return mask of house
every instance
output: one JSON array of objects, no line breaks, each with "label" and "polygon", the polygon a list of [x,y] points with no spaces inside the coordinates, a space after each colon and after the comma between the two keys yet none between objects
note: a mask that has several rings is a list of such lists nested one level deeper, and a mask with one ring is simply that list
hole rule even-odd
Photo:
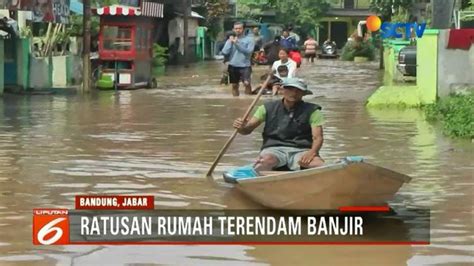
[{"label": "house", "polygon": [[330,39],[336,42],[338,48],[342,48],[346,43],[348,38],[357,28],[359,21],[364,20],[372,13],[370,10],[370,0],[329,0],[331,7],[324,18],[321,19],[319,27],[317,29],[316,38],[321,46],[325,40]]},{"label": "house", "polygon": [[[66,38],[65,30],[70,18],[70,1],[36,0],[9,0],[0,2],[0,15],[14,22],[19,34],[4,34],[0,29],[0,54],[5,55],[0,57],[0,74],[0,95],[4,87],[13,92],[20,92],[32,89],[50,89],[54,87],[61,88],[72,85],[73,81],[72,73],[77,73],[72,69],[74,58],[67,48],[68,37]],[[35,25],[45,26],[54,38],[50,38],[33,34]]]},{"label": "house", "polygon": [[[145,7],[144,3],[158,3],[162,5],[163,9],[163,13],[162,17],[156,20],[157,25],[155,35],[155,43],[168,48],[169,60],[169,64],[176,64],[184,62],[184,15],[187,9],[188,11],[187,4],[195,5],[197,1],[185,0],[120,0],[121,5],[140,7],[142,7],[142,12]],[[204,18],[196,12],[192,11],[188,16],[188,37],[189,61],[195,61],[198,56],[198,49],[196,48],[199,44],[198,32],[200,28],[200,24]]]}]

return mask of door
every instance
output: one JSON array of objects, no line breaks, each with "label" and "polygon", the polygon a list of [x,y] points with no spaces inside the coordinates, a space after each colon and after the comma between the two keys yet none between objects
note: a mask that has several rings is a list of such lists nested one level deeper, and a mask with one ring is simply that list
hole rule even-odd
[{"label": "door", "polygon": [[10,85],[16,85],[17,83],[17,49],[16,45],[17,45],[16,39],[15,39],[9,38],[11,39],[4,39],[4,52],[5,50],[4,57],[4,83]]},{"label": "door", "polygon": [[324,42],[328,39],[328,22],[320,22],[319,33],[319,46],[321,47]]},{"label": "door", "polygon": [[331,39],[336,42],[338,50],[339,49],[340,49],[344,46],[347,41],[348,31],[348,24],[345,22],[331,22]]}]

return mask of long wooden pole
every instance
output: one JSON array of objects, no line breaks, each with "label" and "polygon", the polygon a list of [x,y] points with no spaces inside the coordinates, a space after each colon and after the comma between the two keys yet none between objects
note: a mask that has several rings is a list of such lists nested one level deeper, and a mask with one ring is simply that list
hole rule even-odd
[{"label": "long wooden pole", "polygon": [[83,0],[83,89],[82,87],[83,92],[90,92],[91,88],[91,67],[90,56],[91,34],[91,0]]},{"label": "long wooden pole", "polygon": [[[206,176],[208,180],[214,182],[214,180],[212,174],[219,162],[222,157],[230,146],[233,141],[237,135],[238,134],[238,130],[236,129],[227,141],[220,151],[207,173]],[[270,73],[255,98],[247,110],[242,118],[244,121],[247,120],[250,114],[255,106],[259,100],[263,92],[268,85],[269,82],[272,76],[272,73]]]}]

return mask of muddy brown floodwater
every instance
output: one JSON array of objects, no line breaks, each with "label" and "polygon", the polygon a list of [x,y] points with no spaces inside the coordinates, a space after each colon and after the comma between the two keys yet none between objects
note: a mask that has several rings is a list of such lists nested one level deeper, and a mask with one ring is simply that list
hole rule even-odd
[{"label": "muddy brown floodwater", "polygon": [[[205,182],[204,175],[216,154],[232,132],[232,120],[244,113],[252,98],[244,95],[237,99],[230,96],[230,88],[218,85],[222,66],[217,62],[207,62],[189,67],[169,67],[165,77],[160,79],[160,89],[113,92],[98,92],[85,96],[66,94],[27,96],[6,95],[0,99],[0,265],[170,265],[434,265],[472,265],[474,257],[473,198],[473,144],[469,141],[453,141],[442,136],[440,129],[426,122],[419,110],[389,110],[365,109],[364,102],[381,81],[376,63],[358,64],[327,60],[303,68],[300,73],[308,82],[315,94],[305,100],[321,104],[328,123],[324,126],[326,140],[321,154],[329,161],[348,155],[363,155],[372,163],[412,176],[411,183],[405,184],[390,204],[395,210],[399,207],[423,207],[431,209],[431,246],[144,246],[75,246],[55,247],[33,246],[31,242],[32,209],[48,207],[73,208],[75,194],[150,194],[155,196],[155,205],[178,208],[251,207],[252,203],[225,190],[216,190]],[[260,143],[260,134],[238,137],[218,167],[215,176],[230,167],[249,163],[256,157]],[[255,73],[264,72],[264,67],[256,67]]]}]

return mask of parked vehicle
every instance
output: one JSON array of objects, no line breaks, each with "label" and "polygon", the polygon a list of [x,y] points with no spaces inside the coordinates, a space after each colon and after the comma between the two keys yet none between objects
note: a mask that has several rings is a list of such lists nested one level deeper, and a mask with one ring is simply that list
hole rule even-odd
[{"label": "parked vehicle", "polygon": [[405,76],[411,76],[416,77],[416,69],[417,65],[416,52],[416,46],[406,46],[400,50],[398,58],[398,63],[397,67],[400,72]]},{"label": "parked vehicle", "polygon": [[318,58],[336,58],[338,57],[337,52],[337,46],[335,42],[333,41],[325,41],[321,48],[321,52],[318,54]]}]

